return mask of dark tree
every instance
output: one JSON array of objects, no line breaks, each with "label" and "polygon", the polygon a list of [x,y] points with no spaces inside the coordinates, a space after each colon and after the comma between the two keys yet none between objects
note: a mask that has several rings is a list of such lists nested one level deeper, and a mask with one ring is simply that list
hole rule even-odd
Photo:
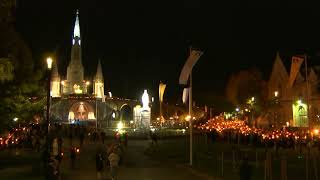
[{"label": "dark tree", "polygon": [[42,114],[45,100],[44,97],[43,81],[42,80],[43,74],[42,70],[38,70],[34,68],[34,61],[32,57],[30,49],[15,30],[12,24],[8,23],[11,21],[5,21],[3,15],[1,14],[0,29],[0,58],[7,58],[13,67],[13,80],[1,81],[0,84],[0,131],[9,126],[13,123],[13,118],[18,117],[21,122],[27,122],[32,120],[33,116],[37,114],[41,116]]}]

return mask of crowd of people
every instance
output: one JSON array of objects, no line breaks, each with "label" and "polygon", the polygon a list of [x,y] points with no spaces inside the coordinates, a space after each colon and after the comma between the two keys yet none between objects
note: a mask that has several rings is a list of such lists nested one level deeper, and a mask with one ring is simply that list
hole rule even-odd
[{"label": "crowd of people", "polygon": [[[105,132],[101,130],[87,126],[77,125],[62,125],[56,124],[51,130],[51,134],[52,142],[51,140],[52,147],[50,148],[51,154],[50,161],[51,165],[48,172],[51,179],[59,179],[60,173],[60,165],[62,157],[67,153],[69,153],[70,163],[71,170],[76,169],[79,158],[80,151],[84,144],[89,144],[97,146],[95,158],[96,163],[97,179],[101,179],[106,173],[110,175],[112,179],[115,179],[117,175],[118,165],[122,163],[125,152],[127,145],[128,137],[127,133],[123,132],[121,133],[117,132],[113,138],[107,140],[107,136]],[[62,146],[67,138],[69,142],[70,151],[63,148],[69,146],[67,145]],[[79,142],[79,147],[75,146],[76,145],[75,141]]]},{"label": "crowd of people", "polygon": [[39,152],[43,143],[44,139],[42,137],[44,136],[45,132],[43,128],[40,125],[36,124],[28,124],[28,125],[16,127],[11,129],[0,136],[0,150],[6,150],[26,148],[35,150]]},{"label": "crowd of people", "polygon": [[319,130],[315,129],[311,131],[304,129],[294,129],[287,127],[280,129],[262,129],[249,127],[244,121],[240,120],[234,120],[214,119],[216,120],[211,120],[204,124],[198,126],[197,128],[207,134],[209,140],[213,141],[220,140],[225,141],[231,143],[239,144],[252,145],[256,147],[264,147],[268,148],[273,147],[277,149],[281,147],[282,148],[292,148],[296,149],[302,147],[308,148],[309,147],[316,147],[320,149],[320,137]]},{"label": "crowd of people", "polygon": [[70,160],[70,169],[72,170],[76,169],[80,157],[79,154],[84,144],[89,144],[97,146],[96,157],[95,156],[97,175],[97,179],[101,179],[104,174],[110,174],[112,180],[116,178],[119,165],[123,162],[123,159],[128,140],[128,135],[126,132],[116,133],[113,138],[107,138],[106,133],[93,127],[78,125],[70,125],[54,124],[50,126],[48,136],[47,135],[46,127],[44,125],[36,124],[29,124],[13,128],[0,136],[0,150],[10,150],[29,149],[41,153],[43,162],[43,167],[45,170],[46,179],[57,180],[61,178],[61,165],[63,158],[66,161]]}]

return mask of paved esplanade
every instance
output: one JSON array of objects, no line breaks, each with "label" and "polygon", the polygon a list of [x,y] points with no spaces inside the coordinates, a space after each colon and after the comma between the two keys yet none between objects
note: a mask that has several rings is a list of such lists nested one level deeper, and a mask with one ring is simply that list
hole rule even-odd
[{"label": "paved esplanade", "polygon": [[[128,146],[126,152],[123,163],[120,167],[118,174],[118,180],[167,180],[175,179],[192,180],[202,180],[209,179],[198,174],[172,162],[167,162],[166,160],[156,161],[152,159],[144,154],[145,149],[147,148],[150,142],[146,140],[129,140]],[[87,180],[96,179],[95,159],[95,155],[98,144],[86,143],[82,148],[76,164],[76,169],[71,170],[70,165],[70,158],[65,156],[61,166],[63,174],[62,179],[68,179]],[[110,176],[108,175],[108,169],[106,169],[104,176],[106,180]],[[107,144],[109,143],[107,140]]]}]

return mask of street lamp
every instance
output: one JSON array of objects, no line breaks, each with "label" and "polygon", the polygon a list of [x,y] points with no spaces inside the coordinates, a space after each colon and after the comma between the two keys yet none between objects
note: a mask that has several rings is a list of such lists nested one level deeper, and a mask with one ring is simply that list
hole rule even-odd
[{"label": "street lamp", "polygon": [[18,120],[18,118],[16,117],[12,119],[14,120],[12,121],[17,122]]},{"label": "street lamp", "polygon": [[274,94],[275,97],[278,97],[278,91],[275,91]]},{"label": "street lamp", "polygon": [[52,65],[53,61],[51,57],[49,57],[45,60],[47,61],[47,66],[50,71],[52,69]]},{"label": "street lamp", "polygon": [[254,109],[255,97],[251,97],[251,104],[250,102],[251,106],[251,114],[252,118],[251,116],[252,120],[252,123],[255,123],[253,124],[255,128],[256,124],[256,121],[254,121]]},{"label": "street lamp", "polygon": [[49,57],[46,59],[47,65],[47,96],[47,101],[46,118],[46,148],[48,155],[49,153],[49,133],[50,113],[50,98],[51,82],[51,75],[52,63],[53,61],[51,57]]}]

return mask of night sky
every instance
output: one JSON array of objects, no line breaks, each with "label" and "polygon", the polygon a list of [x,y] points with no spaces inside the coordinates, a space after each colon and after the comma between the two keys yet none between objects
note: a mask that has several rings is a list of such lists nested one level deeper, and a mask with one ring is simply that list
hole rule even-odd
[{"label": "night sky", "polygon": [[69,63],[73,29],[76,9],[80,11],[83,64],[85,68],[85,75],[89,80],[95,73],[98,59],[101,59],[107,91],[111,90],[115,96],[138,99],[142,93],[144,89],[149,89],[156,100],[158,95],[158,84],[160,80],[168,84],[164,99],[172,103],[180,102],[182,89],[178,84],[178,80],[181,69],[188,55],[188,47],[191,45],[202,49],[204,53],[194,68],[193,74],[194,86],[194,100],[200,104],[215,105],[218,96],[223,96],[226,83],[229,75],[240,70],[256,67],[265,73],[266,79],[271,68],[277,50],[287,63],[293,54],[306,52],[311,55],[310,63],[317,64],[320,59],[318,51],[320,44],[320,11],[315,6],[300,4],[269,4],[256,4],[252,3],[242,4],[211,4],[207,1],[163,1],[156,3],[152,1],[143,2],[110,0],[106,1],[85,0],[81,1],[67,0],[43,1],[30,0],[18,2],[16,25],[19,32],[32,49],[34,59],[38,61],[44,59],[44,54],[54,52],[56,55],[60,73],[66,75],[66,67]]}]

